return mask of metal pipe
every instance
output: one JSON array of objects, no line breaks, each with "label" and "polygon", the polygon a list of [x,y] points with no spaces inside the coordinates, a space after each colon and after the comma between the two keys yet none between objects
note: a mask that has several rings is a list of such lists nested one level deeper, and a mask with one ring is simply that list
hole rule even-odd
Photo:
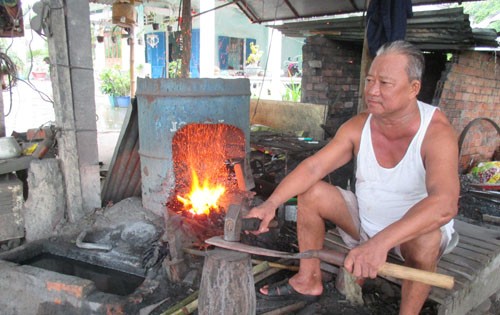
[{"label": "metal pipe", "polygon": [[88,249],[99,250],[110,251],[112,248],[112,246],[108,244],[102,244],[92,243],[82,242],[85,237],[88,231],[84,229],[77,237],[76,242],[76,246],[79,248]]}]

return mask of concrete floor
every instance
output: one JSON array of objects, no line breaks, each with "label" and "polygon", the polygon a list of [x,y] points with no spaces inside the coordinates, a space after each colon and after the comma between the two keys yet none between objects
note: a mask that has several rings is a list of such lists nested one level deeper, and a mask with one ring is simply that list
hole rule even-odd
[{"label": "concrete floor", "polygon": [[[52,101],[52,88],[50,80],[32,80],[29,82],[18,82],[11,92],[7,91],[3,91],[3,96],[6,130],[6,136],[11,135],[13,131],[19,132],[23,132],[33,128],[38,128],[44,125],[49,125],[55,121],[55,116]],[[103,169],[107,169],[113,154],[126,112],[128,108],[112,107],[109,102],[108,96],[101,94],[96,84],[95,94],[96,114],[96,119],[98,135],[98,147],[99,161],[103,163]]]}]

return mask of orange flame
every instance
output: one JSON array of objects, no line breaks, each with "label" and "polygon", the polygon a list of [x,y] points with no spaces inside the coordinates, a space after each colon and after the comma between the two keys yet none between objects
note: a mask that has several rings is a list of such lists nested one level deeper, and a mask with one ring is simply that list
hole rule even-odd
[{"label": "orange flame", "polygon": [[220,197],[224,194],[225,190],[224,186],[218,185],[211,186],[207,179],[204,180],[201,187],[196,172],[192,168],[192,181],[191,190],[188,195],[184,197],[177,195],[177,199],[182,202],[185,208],[189,209],[190,212],[197,215],[204,214],[209,214],[212,209],[217,209],[219,208],[217,203]]}]

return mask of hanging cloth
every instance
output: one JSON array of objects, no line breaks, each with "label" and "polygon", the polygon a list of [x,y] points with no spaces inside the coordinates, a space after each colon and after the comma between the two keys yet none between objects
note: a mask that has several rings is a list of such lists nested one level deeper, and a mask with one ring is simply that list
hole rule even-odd
[{"label": "hanging cloth", "polygon": [[366,17],[367,21],[366,25],[367,28],[366,33],[369,51],[371,56],[375,56],[378,49],[387,42],[405,39],[407,24],[407,19],[413,16],[411,0],[371,0],[368,8]]}]

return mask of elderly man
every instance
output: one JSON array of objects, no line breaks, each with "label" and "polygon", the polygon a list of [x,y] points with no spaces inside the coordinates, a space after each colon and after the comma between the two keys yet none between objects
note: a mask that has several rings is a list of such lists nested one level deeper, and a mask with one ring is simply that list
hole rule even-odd
[{"label": "elderly man", "polygon": [[[453,218],[457,212],[459,191],[457,138],[451,125],[443,113],[435,107],[417,100],[425,61],[421,52],[408,42],[398,41],[381,46],[372,63],[367,77],[364,91],[367,111],[357,115],[342,125],[335,136],[324,148],[305,160],[285,178],[265,202],[251,210],[248,216],[263,219],[258,233],[266,232],[278,206],[293,196],[298,196],[298,213],[297,224],[299,251],[322,248],[325,231],[324,219],[336,224],[345,242],[352,248],[345,259],[344,267],[356,277],[376,277],[378,269],[385,263],[389,251],[393,251],[403,259],[406,266],[434,272],[439,259],[444,252],[450,250],[450,242],[454,233]],[[286,282],[261,288],[260,293],[268,298],[287,298],[311,300],[321,295],[323,290],[319,261],[315,259],[301,260],[299,272]],[[419,282],[403,281],[400,314],[418,314],[428,296],[430,287]],[[353,159],[357,159],[355,194],[321,181],[328,174]]]}]

